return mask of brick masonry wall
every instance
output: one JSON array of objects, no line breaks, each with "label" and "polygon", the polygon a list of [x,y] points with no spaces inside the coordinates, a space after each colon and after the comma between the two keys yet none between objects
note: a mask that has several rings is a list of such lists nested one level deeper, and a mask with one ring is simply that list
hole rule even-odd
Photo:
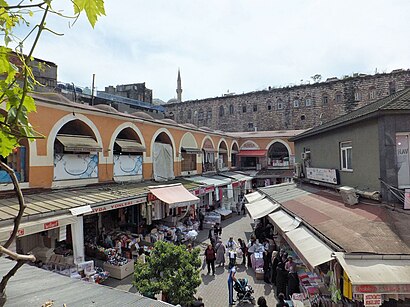
[{"label": "brick masonry wall", "polygon": [[179,123],[191,123],[199,127],[206,126],[214,130],[231,131],[253,131],[256,126],[259,131],[294,129],[307,129],[351,111],[410,86],[410,70],[399,70],[388,73],[351,77],[312,84],[266,90],[244,94],[175,103],[165,105],[167,116],[174,119]]}]

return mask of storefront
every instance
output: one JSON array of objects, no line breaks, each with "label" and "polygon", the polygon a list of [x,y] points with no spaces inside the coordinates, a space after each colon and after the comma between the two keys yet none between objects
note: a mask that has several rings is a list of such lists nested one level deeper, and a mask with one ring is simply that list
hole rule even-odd
[{"label": "storefront", "polygon": [[[351,301],[360,302],[366,305],[380,306],[384,303],[390,302],[392,306],[406,306],[410,305],[410,256],[400,255],[383,257],[383,255],[348,255],[344,253],[333,253],[336,259],[343,269],[343,296]],[[399,305],[401,301],[404,305]]]}]

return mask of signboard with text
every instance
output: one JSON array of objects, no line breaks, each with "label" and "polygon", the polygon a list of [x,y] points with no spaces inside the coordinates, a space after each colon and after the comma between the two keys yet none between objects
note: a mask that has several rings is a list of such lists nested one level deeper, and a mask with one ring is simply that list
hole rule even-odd
[{"label": "signboard with text", "polygon": [[333,184],[337,184],[339,183],[338,178],[338,174],[336,169],[316,168],[307,167],[306,170],[306,178],[314,180],[328,183]]},{"label": "signboard with text", "polygon": [[364,294],[364,304],[366,307],[371,306],[380,306],[382,303],[382,295],[380,294]]},{"label": "signboard with text", "polygon": [[109,204],[95,207],[92,207],[92,211],[88,213],[84,214],[87,215],[94,214],[112,210],[117,209],[118,209],[146,202],[146,198],[145,197],[141,197],[136,199]]}]

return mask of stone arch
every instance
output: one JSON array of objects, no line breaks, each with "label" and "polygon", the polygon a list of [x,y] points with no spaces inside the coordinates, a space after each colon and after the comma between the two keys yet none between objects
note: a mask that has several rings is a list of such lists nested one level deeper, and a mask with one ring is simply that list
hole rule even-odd
[{"label": "stone arch", "polygon": [[[103,148],[103,144],[101,136],[99,131],[97,127],[89,118],[82,114],[71,113],[61,118],[56,122],[51,130],[50,130],[47,141],[47,158],[49,165],[53,164],[54,147],[54,143],[57,135],[61,128],[65,125],[71,121],[78,120],[84,123],[90,128],[94,135],[98,144]],[[98,153],[100,160],[103,156],[103,151]]]},{"label": "stone arch", "polygon": [[175,142],[171,134],[168,129],[164,128],[159,128],[154,134],[151,140],[150,155],[151,159],[152,157],[154,144],[157,137],[161,135],[161,133],[164,133],[169,139],[173,148],[173,154],[174,162],[176,159],[176,147]]},{"label": "stone arch", "polygon": [[207,140],[209,140],[211,143],[215,151],[215,145],[212,139],[209,135],[206,135],[203,139],[201,145],[201,149],[203,148],[206,141]]},{"label": "stone arch", "polygon": [[[143,135],[139,129],[136,125],[130,122],[125,122],[121,124],[114,130],[114,131],[111,137],[109,145],[108,159],[113,157],[113,153],[114,143],[121,131],[122,131],[128,128],[132,129],[137,135],[139,139],[139,140],[144,147],[146,147],[145,141],[143,137]],[[144,151],[143,155],[145,158],[146,154]]]},{"label": "stone arch", "polygon": [[271,164],[273,165],[280,166],[284,166],[289,165],[290,161],[290,157],[292,154],[290,147],[287,143],[282,140],[278,139],[274,139],[276,140],[271,141],[266,148],[267,149],[268,157],[269,161],[275,161],[279,164]]},{"label": "stone arch", "polygon": [[185,145],[187,147],[193,148],[197,148],[198,146],[197,142],[195,138],[191,132],[186,132],[181,139],[179,148],[179,152],[181,152],[181,148]]},{"label": "stone arch", "polygon": [[267,149],[269,152],[269,148],[275,143],[278,142],[284,145],[287,149],[289,153],[289,155],[292,155],[293,154],[291,149],[288,143],[284,141],[281,139],[275,139],[270,142],[269,143],[266,147],[266,151]]},{"label": "stone arch", "polygon": [[234,149],[234,145],[238,146],[237,147],[237,151],[239,151],[239,147],[240,149],[238,142],[235,140],[234,140],[231,145],[230,148],[230,152],[231,154]]},{"label": "stone arch", "polygon": [[246,141],[241,145],[240,149],[260,149],[259,145],[254,142],[255,141],[248,140]]},{"label": "stone arch", "polygon": [[218,143],[218,151],[219,149],[223,142],[225,144],[225,148],[228,152],[227,140],[226,142],[225,138],[221,138]]}]

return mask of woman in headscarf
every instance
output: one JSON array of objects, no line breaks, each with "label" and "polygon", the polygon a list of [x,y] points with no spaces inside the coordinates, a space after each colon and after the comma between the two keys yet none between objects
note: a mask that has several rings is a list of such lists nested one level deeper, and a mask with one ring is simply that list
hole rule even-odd
[{"label": "woman in headscarf", "polygon": [[218,240],[215,246],[216,254],[216,260],[215,262],[217,266],[221,266],[220,265],[224,266],[225,264],[225,257],[226,249],[224,244],[223,244],[221,239],[218,239]]}]

